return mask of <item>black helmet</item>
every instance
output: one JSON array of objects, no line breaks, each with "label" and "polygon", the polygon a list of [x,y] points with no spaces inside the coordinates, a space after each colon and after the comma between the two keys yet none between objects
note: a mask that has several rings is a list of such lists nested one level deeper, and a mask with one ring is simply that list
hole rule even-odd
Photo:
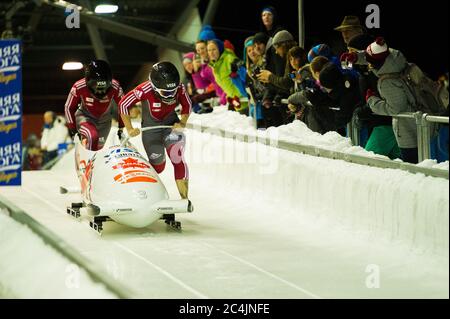
[{"label": "black helmet", "polygon": [[172,63],[168,62],[160,62],[153,65],[152,69],[149,76],[149,79],[154,89],[165,103],[172,104],[175,102],[175,98],[180,82],[180,77],[179,73],[177,69]]},{"label": "black helmet", "polygon": [[112,74],[111,69],[107,61],[99,60],[94,60],[87,65],[85,69],[85,74],[86,84],[91,93],[97,98],[102,99],[108,92],[112,85]]}]

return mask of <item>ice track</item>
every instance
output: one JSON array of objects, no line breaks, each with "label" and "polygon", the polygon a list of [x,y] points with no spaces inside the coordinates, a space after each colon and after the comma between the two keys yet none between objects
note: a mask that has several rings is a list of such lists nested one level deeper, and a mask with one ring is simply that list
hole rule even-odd
[{"label": "ice track", "polygon": [[[357,231],[333,219],[332,215],[302,218],[308,214],[295,214],[283,203],[271,199],[271,194],[250,196],[251,190],[244,191],[231,182],[220,181],[220,176],[211,167],[189,159],[192,147],[188,145],[187,154],[191,177],[190,196],[195,208],[195,213],[178,217],[184,227],[181,233],[169,230],[162,220],[144,229],[133,229],[113,223],[106,223],[102,238],[90,230],[86,221],[78,222],[64,212],[67,204],[81,200],[78,194],[62,195],[58,193],[59,185],[77,185],[72,155],[68,154],[52,171],[23,172],[23,187],[2,188],[2,194],[66,241],[94,263],[101,265],[105,272],[130,288],[140,297],[147,298],[449,298],[448,242],[435,244],[439,249],[424,248],[401,240],[390,240],[374,232]],[[162,178],[171,196],[177,198],[172,168],[169,162]],[[379,270],[379,288],[371,286],[369,278],[374,267]],[[198,133],[188,132],[188,143],[197,138]],[[277,191],[290,196],[291,188]],[[223,164],[229,170],[233,170],[233,164]],[[444,227],[448,233],[448,215]],[[286,181],[287,185],[296,186],[292,181]]]}]

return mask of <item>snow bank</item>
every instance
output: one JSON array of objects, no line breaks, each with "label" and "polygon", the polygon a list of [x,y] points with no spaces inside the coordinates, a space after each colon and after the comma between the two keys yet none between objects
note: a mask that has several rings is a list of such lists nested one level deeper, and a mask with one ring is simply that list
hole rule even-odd
[{"label": "snow bank", "polygon": [[[370,152],[359,146],[353,146],[349,138],[343,137],[336,132],[329,132],[323,135],[312,131],[301,121],[297,121],[277,128],[271,127],[266,132],[258,131],[254,128],[252,119],[244,115],[234,112],[228,111],[226,107],[220,106],[214,108],[213,113],[203,114],[192,114],[189,121],[193,125],[203,126],[220,129],[230,132],[244,134],[251,136],[257,135],[264,136],[268,135],[277,137],[279,141],[283,141],[291,143],[312,146],[332,151],[363,156],[373,158],[390,159],[387,157]],[[439,164],[435,161],[433,166],[429,161],[431,160],[427,160],[417,165],[423,167],[436,168],[438,169],[449,170],[449,161]]]},{"label": "snow bank", "polygon": [[[448,256],[449,244],[449,184],[447,180],[399,170],[377,168],[354,164],[343,161],[315,157],[270,147],[257,143],[244,143],[193,130],[188,130],[186,159],[189,165],[191,179],[208,180],[206,187],[238,198],[247,203],[253,202],[272,204],[279,209],[270,213],[288,221],[292,218],[302,221],[317,222],[323,220],[328,227],[336,227],[366,236],[370,240],[386,240],[390,243],[403,243],[416,249]],[[331,144],[334,139],[336,149],[353,151],[351,147],[346,148],[346,139],[342,139],[331,133],[323,138]],[[295,128],[297,124],[280,128],[281,131]]]},{"label": "snow bank", "polygon": [[28,228],[4,214],[0,211],[0,296],[10,298],[117,298],[102,285],[92,281],[88,274],[45,243],[42,239]]}]

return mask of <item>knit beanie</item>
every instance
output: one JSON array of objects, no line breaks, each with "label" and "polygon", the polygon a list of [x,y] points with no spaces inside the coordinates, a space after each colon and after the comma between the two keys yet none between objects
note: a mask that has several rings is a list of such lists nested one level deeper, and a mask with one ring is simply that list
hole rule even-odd
[{"label": "knit beanie", "polygon": [[233,44],[228,40],[224,40],[224,48],[227,49],[228,49],[234,52],[235,50],[235,48]]},{"label": "knit beanie", "polygon": [[261,12],[261,13],[268,12],[272,14],[274,14],[275,10],[273,7],[269,6],[265,7],[264,7]]},{"label": "knit beanie", "polygon": [[334,63],[330,62],[325,65],[320,73],[319,78],[320,84],[324,87],[328,89],[334,89],[338,87],[339,85],[343,80],[343,75],[339,69]]},{"label": "knit beanie", "polygon": [[211,40],[217,38],[213,30],[212,29],[211,25],[204,25],[201,30],[198,37],[198,40],[206,41]]},{"label": "knit beanie", "polygon": [[284,42],[293,41],[294,39],[294,38],[291,33],[286,30],[282,30],[278,32],[277,32],[274,37],[272,43],[272,45],[279,45]]},{"label": "knit beanie", "polygon": [[254,45],[254,37],[252,36],[245,39],[244,44],[243,61],[246,62],[247,60],[247,48]]},{"label": "knit beanie", "polygon": [[383,37],[378,37],[375,42],[371,43],[367,48],[365,52],[366,58],[367,61],[374,66],[374,67],[379,68],[383,65],[386,59],[390,53],[389,48],[386,43]]},{"label": "knit beanie", "polygon": [[330,58],[332,55],[331,48],[326,44],[320,44],[315,46],[309,51],[308,56],[308,61],[311,63],[314,58],[318,56],[323,56],[327,58]]},{"label": "knit beanie", "polygon": [[190,52],[183,55],[183,63],[188,62],[192,62],[194,60],[195,54],[194,52]]},{"label": "knit beanie", "polygon": [[265,33],[261,32],[257,33],[256,33],[254,37],[254,42],[257,43],[262,43],[267,44],[269,38]]}]

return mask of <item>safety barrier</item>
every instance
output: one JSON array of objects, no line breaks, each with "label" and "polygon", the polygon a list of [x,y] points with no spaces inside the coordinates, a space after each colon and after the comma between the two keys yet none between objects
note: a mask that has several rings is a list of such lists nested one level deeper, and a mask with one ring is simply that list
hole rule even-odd
[{"label": "safety barrier", "polygon": [[224,130],[201,125],[188,123],[187,128],[216,135],[222,137],[231,137],[241,142],[255,142],[276,147],[280,149],[301,153],[313,156],[346,161],[351,163],[388,169],[400,169],[414,174],[419,173],[429,176],[449,179],[449,171],[441,169],[437,169],[425,167],[421,167],[416,165],[404,162],[380,158],[370,157],[329,150],[310,145],[305,145],[283,141],[276,141],[276,143],[268,139],[263,139],[257,138],[243,134],[228,132]]},{"label": "safety barrier", "polygon": [[[383,116],[391,117],[401,119],[414,119],[416,123],[417,133],[418,154],[418,158],[419,162],[429,159],[431,159],[430,143],[431,141],[431,123],[449,124],[449,116],[436,116],[427,114],[419,111],[414,113],[410,112],[406,112],[395,115],[390,116],[384,114]],[[352,121],[347,124],[347,135],[351,140],[353,145],[357,146],[361,146],[360,135],[360,129],[355,123],[353,117]],[[284,98],[281,102],[284,104],[288,104],[288,100]]]},{"label": "safety barrier", "polygon": [[[419,111],[414,113],[410,112],[401,113],[390,117],[401,119],[411,119],[415,120],[416,124],[417,134],[418,156],[419,163],[420,162],[431,158],[431,150],[430,150],[432,123],[449,124],[449,117],[441,116],[436,116],[423,113]],[[347,131],[353,145],[357,146],[361,146],[360,135],[360,130],[355,124],[353,119],[347,126]]]}]

